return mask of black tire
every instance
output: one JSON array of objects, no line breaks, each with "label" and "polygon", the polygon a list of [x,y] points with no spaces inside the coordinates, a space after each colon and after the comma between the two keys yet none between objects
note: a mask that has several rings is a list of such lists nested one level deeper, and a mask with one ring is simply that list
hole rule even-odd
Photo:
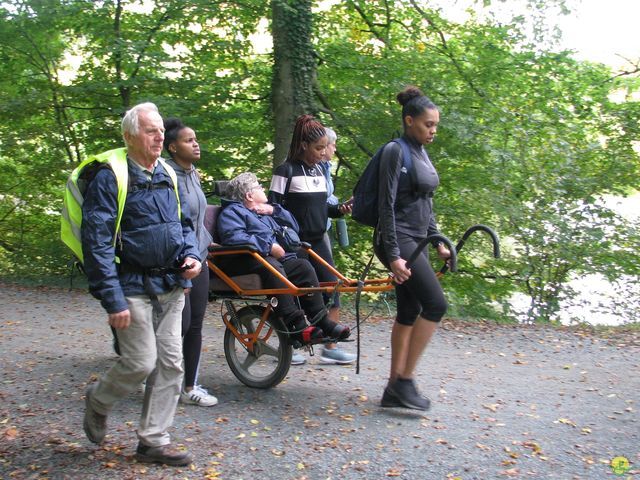
[{"label": "black tire", "polygon": [[[227,363],[234,374],[241,382],[250,387],[255,388],[267,389],[278,385],[286,376],[290,367],[293,349],[288,340],[288,334],[282,331],[284,328],[272,312],[265,325],[255,346],[254,352],[249,352],[240,341],[238,341],[231,331],[227,328],[224,335],[224,350]],[[246,306],[236,312],[235,328],[242,334],[254,333],[257,326],[266,307],[258,306]]]}]

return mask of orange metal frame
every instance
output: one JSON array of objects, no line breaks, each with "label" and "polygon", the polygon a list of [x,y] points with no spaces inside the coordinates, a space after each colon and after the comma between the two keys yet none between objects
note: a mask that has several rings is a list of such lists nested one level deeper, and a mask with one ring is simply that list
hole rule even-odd
[{"label": "orange metal frame", "polygon": [[[249,352],[253,352],[253,348],[256,342],[260,339],[266,342],[274,331],[272,327],[269,327],[267,331],[262,338],[261,338],[261,334],[266,324],[266,322],[271,313],[271,304],[264,311],[255,332],[245,334],[238,331],[234,324],[230,321],[228,312],[223,315],[223,320],[226,326],[234,336]],[[235,309],[232,303],[230,307]]]},{"label": "orange metal frame", "polygon": [[[217,250],[209,253],[208,267],[234,291],[238,296],[268,296],[280,294],[287,294],[298,296],[314,292],[331,293],[335,291],[343,293],[355,293],[358,289],[358,281],[347,278],[310,248],[307,249],[308,254],[317,262],[329,270],[339,279],[335,282],[321,282],[318,287],[298,287],[291,282],[270,264],[258,253],[249,249],[228,247],[223,250]],[[284,283],[287,288],[246,290],[241,287],[212,261],[217,257],[228,255],[237,255],[239,254],[250,255]],[[361,290],[367,292],[380,292],[387,291],[393,288],[393,277],[377,278],[365,280]]]},{"label": "orange metal frame", "polygon": [[[355,293],[358,289],[358,281],[348,278],[343,275],[311,249],[307,247],[307,252],[313,259],[333,273],[339,279],[335,282],[321,282],[318,287],[297,287],[256,252],[242,247],[237,248],[229,247],[222,250],[217,249],[209,253],[209,257],[207,261],[208,267],[240,297],[263,296],[270,296],[280,294],[287,294],[298,296],[314,292],[331,293],[335,291],[346,293]],[[217,257],[238,254],[250,255],[284,283],[286,288],[245,290],[241,287],[212,261]],[[229,319],[231,312],[225,312],[222,317],[225,325],[246,350],[253,353],[255,344],[260,340],[266,341],[274,332],[273,326],[268,326],[267,321],[273,309],[272,304],[268,303],[254,332],[250,333],[241,333]],[[380,292],[387,291],[393,288],[393,277],[377,278],[364,281],[361,290],[368,292]],[[235,310],[232,301],[228,307]],[[261,337],[265,328],[267,332]]]}]

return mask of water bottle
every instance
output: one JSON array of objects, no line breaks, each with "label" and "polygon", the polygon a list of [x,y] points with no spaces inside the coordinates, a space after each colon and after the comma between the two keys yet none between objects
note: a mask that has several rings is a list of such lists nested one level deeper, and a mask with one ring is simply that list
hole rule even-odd
[{"label": "water bottle", "polygon": [[343,218],[338,218],[335,223],[335,230],[336,238],[338,242],[339,246],[343,248],[349,246],[349,241],[346,220]]}]

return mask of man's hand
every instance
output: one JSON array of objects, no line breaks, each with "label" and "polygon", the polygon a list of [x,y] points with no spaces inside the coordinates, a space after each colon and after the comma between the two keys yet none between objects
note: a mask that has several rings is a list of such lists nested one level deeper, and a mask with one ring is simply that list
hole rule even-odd
[{"label": "man's hand", "polygon": [[276,243],[275,242],[272,246],[270,253],[273,257],[279,260],[280,259],[285,256],[285,251],[282,246]]},{"label": "man's hand", "polygon": [[189,280],[194,278],[199,275],[201,271],[202,265],[198,260],[191,257],[185,258],[181,267],[185,269],[181,274],[182,278]]},{"label": "man's hand", "polygon": [[394,280],[396,284],[401,284],[410,278],[411,274],[411,270],[406,267],[406,261],[401,258],[395,260],[390,263],[390,267],[394,276]]},{"label": "man's hand", "polygon": [[255,212],[260,215],[273,215],[274,209],[273,205],[266,203],[262,204],[255,204],[251,209]]},{"label": "man's hand", "polygon": [[108,316],[108,322],[111,327],[118,329],[126,329],[130,324],[131,319],[130,316],[130,312],[128,309],[121,312],[115,313],[110,313]]}]

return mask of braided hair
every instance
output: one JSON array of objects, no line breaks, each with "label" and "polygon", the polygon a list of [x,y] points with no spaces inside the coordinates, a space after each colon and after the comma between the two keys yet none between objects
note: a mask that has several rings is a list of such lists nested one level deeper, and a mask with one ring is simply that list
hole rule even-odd
[{"label": "braided hair", "polygon": [[309,144],[317,141],[326,135],[325,127],[312,115],[306,114],[297,117],[290,146],[286,161],[290,162],[299,161],[301,160],[303,153],[303,143]]}]

